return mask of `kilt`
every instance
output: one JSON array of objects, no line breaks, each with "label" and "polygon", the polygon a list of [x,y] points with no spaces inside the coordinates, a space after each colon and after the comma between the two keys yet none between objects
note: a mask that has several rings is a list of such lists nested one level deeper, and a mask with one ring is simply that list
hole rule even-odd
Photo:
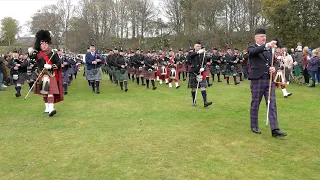
[{"label": "kilt", "polygon": [[[193,73],[189,73],[189,75],[188,88],[197,88],[198,82],[196,78],[196,75]],[[203,80],[199,83],[199,88],[207,88],[207,83],[205,79],[201,79]]]},{"label": "kilt", "polygon": [[67,69],[67,73],[70,75],[74,74],[74,70],[72,66],[71,68],[69,68]]},{"label": "kilt", "polygon": [[146,71],[145,70],[144,78],[150,80],[154,80],[155,78],[155,71],[150,71],[152,72]]},{"label": "kilt", "polygon": [[[220,73],[220,66],[219,65],[215,65],[213,63],[210,67],[210,73],[212,74],[216,74]],[[218,66],[219,68],[216,67]]]},{"label": "kilt", "polygon": [[190,72],[191,68],[191,65],[187,65],[187,72]]},{"label": "kilt", "polygon": [[242,73],[242,65],[240,64],[236,64],[236,72],[238,73]]},{"label": "kilt", "polygon": [[87,80],[93,81],[96,80],[102,80],[102,76],[101,73],[100,68],[93,68],[95,69],[86,70],[86,76]]},{"label": "kilt", "polygon": [[37,75],[35,71],[29,71],[28,69],[27,74],[27,80],[36,80],[37,79]]},{"label": "kilt", "polygon": [[145,72],[144,73],[143,67],[141,71],[139,71],[139,68],[135,68],[135,73],[137,77],[143,77]]},{"label": "kilt", "polygon": [[177,71],[180,72],[186,72],[186,69],[185,64],[182,64],[182,67],[179,67],[178,65]]},{"label": "kilt", "polygon": [[79,67],[77,65],[73,65],[73,73],[75,74],[79,71]]},{"label": "kilt", "polygon": [[13,80],[14,84],[19,84],[23,85],[24,83],[27,79],[27,73],[25,72],[23,73],[19,73],[18,75],[18,79],[17,80]]},{"label": "kilt", "polygon": [[227,66],[223,74],[227,76],[236,76],[237,74],[236,67],[234,66]]},{"label": "kilt", "polygon": [[128,71],[129,74],[135,74],[135,68],[134,67],[130,67]]},{"label": "kilt", "polygon": [[70,80],[69,76],[68,71],[64,71],[66,72],[62,72],[63,82],[64,83],[69,83],[70,81]]},{"label": "kilt", "polygon": [[[49,85],[49,89],[48,94],[60,94],[59,91],[58,84],[55,76],[49,76],[50,81]],[[40,80],[36,82],[38,83],[35,85],[35,91],[34,89],[35,94],[39,94],[42,95],[40,91],[41,89],[39,82],[40,81],[42,80],[43,76],[42,76],[38,79]]]},{"label": "kilt", "polygon": [[220,64],[219,67],[220,65],[220,70],[221,74],[225,74],[224,73],[226,69],[226,65],[224,64]]},{"label": "kilt", "polygon": [[128,70],[126,70],[122,73],[121,74],[120,70],[116,70],[115,72],[116,76],[115,75],[116,80],[121,81],[129,80],[128,79]]}]

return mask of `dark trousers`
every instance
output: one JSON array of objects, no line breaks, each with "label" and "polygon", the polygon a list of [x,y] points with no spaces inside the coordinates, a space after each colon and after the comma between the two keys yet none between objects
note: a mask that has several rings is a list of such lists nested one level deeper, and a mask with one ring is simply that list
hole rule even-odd
[{"label": "dark trousers", "polygon": [[317,71],[310,71],[312,82],[312,86],[315,86],[316,81]]},{"label": "dark trousers", "polygon": [[[268,104],[269,79],[269,75],[265,74],[263,77],[257,80],[251,80],[251,85],[250,85],[252,97],[250,112],[250,116],[251,128],[259,127],[258,126],[258,117],[259,107],[263,96],[264,96],[266,103],[267,106]],[[269,116],[270,126],[272,130],[277,129],[279,129],[278,125],[277,114],[276,100],[275,91],[275,87],[274,83],[272,83],[271,90],[270,103]]]},{"label": "dark trousers", "polygon": [[310,76],[308,71],[307,68],[303,70],[303,74],[305,81],[305,83],[309,84],[309,82]]},{"label": "dark trousers", "polygon": [[320,67],[318,67],[317,76],[318,83],[320,84]]}]

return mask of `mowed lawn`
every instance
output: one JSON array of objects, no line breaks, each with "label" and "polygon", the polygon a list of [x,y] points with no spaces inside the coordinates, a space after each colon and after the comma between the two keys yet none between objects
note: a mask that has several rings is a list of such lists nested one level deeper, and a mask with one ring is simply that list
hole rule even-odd
[{"label": "mowed lawn", "polygon": [[0,179],[186,179],[320,179],[320,84],[316,88],[294,85],[289,85],[288,90],[294,94],[287,99],[283,99],[281,89],[277,89],[277,96],[278,116],[280,128],[289,134],[285,138],[272,138],[270,128],[265,128],[266,112],[264,101],[261,105],[259,122],[262,135],[251,133],[249,119],[250,97],[249,81],[241,82],[239,86],[231,85],[226,85],[225,81],[221,83],[214,83],[213,87],[208,88],[208,99],[213,101],[213,105],[204,109],[200,90],[198,94],[198,107],[192,107],[190,91],[187,87],[187,81],[181,83],[181,88],[177,90],[157,83],[158,89],[154,91],[130,82],[128,93],[120,92],[120,88],[110,83],[106,74],[101,84],[101,94],[92,94],[84,78],[79,75],[69,88],[69,94],[65,97],[65,101],[56,105],[57,115],[51,118],[43,114],[44,104],[40,96],[31,93],[27,100],[22,100],[28,89],[26,84],[23,88],[21,98],[14,97],[14,87],[8,87],[5,92],[0,92]]}]

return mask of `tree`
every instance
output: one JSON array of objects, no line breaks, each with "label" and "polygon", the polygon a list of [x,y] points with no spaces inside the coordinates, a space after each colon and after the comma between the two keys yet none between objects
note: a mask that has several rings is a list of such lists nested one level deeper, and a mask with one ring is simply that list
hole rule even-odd
[{"label": "tree", "polygon": [[42,29],[50,31],[53,37],[53,45],[57,47],[60,45],[61,41],[61,37],[63,33],[64,29],[64,25],[63,20],[60,14],[59,15],[58,7],[55,5],[51,5],[49,6],[45,6],[31,17],[30,28],[32,33],[34,34],[38,31]]},{"label": "tree", "polygon": [[10,46],[15,41],[15,37],[18,33],[19,32],[19,28],[18,21],[14,19],[11,17],[6,17],[1,20],[1,36],[3,40],[3,44],[4,43]]}]

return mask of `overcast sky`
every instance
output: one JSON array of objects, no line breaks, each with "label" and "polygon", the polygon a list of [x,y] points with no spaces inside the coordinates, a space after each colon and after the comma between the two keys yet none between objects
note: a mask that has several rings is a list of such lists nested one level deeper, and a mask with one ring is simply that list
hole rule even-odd
[{"label": "overcast sky", "polygon": [[[55,4],[59,1],[57,0],[0,0],[0,8],[1,6],[0,13],[0,20],[4,18],[5,17],[11,17],[19,21],[19,24],[22,28],[20,34],[19,32],[19,36],[25,36],[30,34],[28,32],[29,30],[26,26],[27,21],[30,21],[33,14],[37,12],[37,10],[38,10],[47,5]],[[152,0],[156,5],[162,0]],[[72,0],[74,4],[78,4],[79,0]]]}]

